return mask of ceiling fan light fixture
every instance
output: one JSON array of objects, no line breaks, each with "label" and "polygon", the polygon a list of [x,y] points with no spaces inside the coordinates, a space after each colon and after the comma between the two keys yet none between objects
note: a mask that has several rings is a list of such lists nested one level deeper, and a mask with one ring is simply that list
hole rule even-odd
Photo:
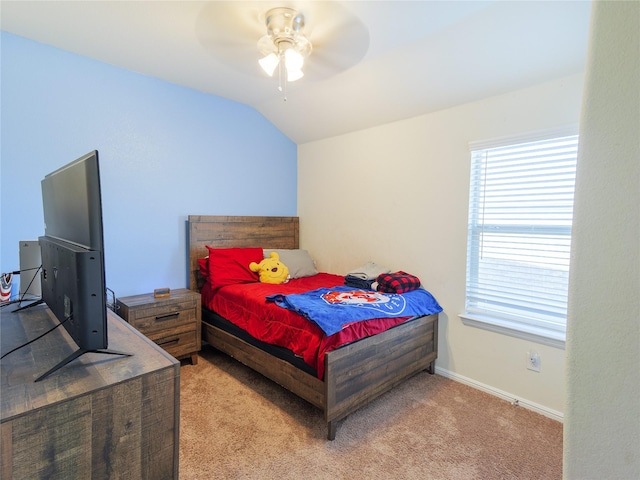
[{"label": "ceiling fan light fixture", "polygon": [[278,56],[274,53],[270,53],[258,61],[263,70],[271,77],[278,65],[280,60]]},{"label": "ceiling fan light fixture", "polygon": [[287,69],[287,80],[288,82],[292,82],[298,80],[304,76],[304,73],[300,70],[293,70]]},{"label": "ceiling fan light fixture", "polygon": [[[268,75],[272,77],[276,68],[280,66],[280,82],[278,89],[285,92],[286,101],[286,82],[295,81],[303,77],[302,68],[304,64],[304,59],[311,53],[312,45],[303,32],[305,23],[303,15],[292,8],[284,7],[277,7],[266,12],[265,21],[267,34],[258,40],[258,49],[265,56],[259,60],[259,64]],[[284,89],[282,84],[284,81]]]},{"label": "ceiling fan light fixture", "polygon": [[285,64],[287,71],[292,70],[301,70],[303,66],[304,62],[304,57],[300,53],[296,51],[292,48],[287,48],[284,53],[284,58]]}]

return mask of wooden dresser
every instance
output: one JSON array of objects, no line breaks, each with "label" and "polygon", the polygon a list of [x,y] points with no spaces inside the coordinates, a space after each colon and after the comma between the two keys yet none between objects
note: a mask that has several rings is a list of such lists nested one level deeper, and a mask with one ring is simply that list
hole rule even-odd
[{"label": "wooden dresser", "polygon": [[169,296],[156,298],[153,293],[122,297],[117,300],[118,314],[138,330],[177,359],[190,357],[192,364],[196,365],[198,357],[197,353],[201,348],[201,303],[200,294],[187,289],[177,289],[171,291]]},{"label": "wooden dresser", "polygon": [[[67,364],[39,382],[33,380],[78,348],[63,327],[57,328],[33,343],[6,356],[0,363],[1,385],[1,422],[0,427],[1,455],[0,476],[3,480],[48,478],[63,479],[177,479],[179,452],[179,407],[180,363],[146,338],[112,312],[108,311],[108,349],[134,354],[123,356],[87,353]],[[2,310],[0,351],[4,354],[58,324],[47,307],[42,305],[17,313],[10,313],[11,306]]]}]

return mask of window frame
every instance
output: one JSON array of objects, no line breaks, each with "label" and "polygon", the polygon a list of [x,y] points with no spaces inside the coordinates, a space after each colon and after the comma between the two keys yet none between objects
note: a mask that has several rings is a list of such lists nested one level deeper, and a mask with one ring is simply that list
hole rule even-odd
[{"label": "window frame", "polygon": [[[511,316],[507,314],[496,314],[472,308],[468,309],[469,275],[472,261],[469,256],[471,252],[471,216],[469,216],[467,247],[467,270],[465,274],[465,311],[459,315],[463,324],[535,342],[560,348],[565,348],[566,332],[566,318],[564,328],[541,321],[537,321],[529,319],[522,321],[515,316]],[[519,135],[478,142],[470,142],[469,147],[469,156],[470,162],[474,152],[517,145],[525,143],[542,141],[571,136],[578,136],[578,128],[576,124],[560,128],[540,131]],[[569,246],[571,235],[571,226],[538,226],[537,230],[549,233],[555,233],[569,236]],[[511,232],[522,231],[529,228],[525,225],[520,227],[505,227]],[[471,214],[473,195],[470,182],[469,197],[469,214]],[[470,170],[470,181],[471,179],[474,172]]]}]

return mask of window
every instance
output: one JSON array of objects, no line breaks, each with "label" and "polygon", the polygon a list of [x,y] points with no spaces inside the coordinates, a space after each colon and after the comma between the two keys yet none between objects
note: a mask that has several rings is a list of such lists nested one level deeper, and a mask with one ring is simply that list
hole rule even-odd
[{"label": "window", "polygon": [[461,315],[465,323],[557,346],[564,346],[566,321],[573,204],[578,142],[578,135],[573,135],[506,145],[472,145],[465,314]]}]

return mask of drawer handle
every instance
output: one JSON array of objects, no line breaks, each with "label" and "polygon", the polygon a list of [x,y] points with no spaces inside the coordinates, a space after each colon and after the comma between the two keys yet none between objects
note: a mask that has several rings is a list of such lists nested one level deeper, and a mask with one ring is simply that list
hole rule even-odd
[{"label": "drawer handle", "polygon": [[177,344],[179,342],[179,338],[178,338],[170,340],[165,341],[161,341],[163,340],[157,342],[157,345],[161,346],[165,346],[173,344]]},{"label": "drawer handle", "polygon": [[173,319],[178,317],[179,316],[179,312],[175,312],[177,313],[165,314],[167,315],[156,316],[156,321],[164,321]]}]

